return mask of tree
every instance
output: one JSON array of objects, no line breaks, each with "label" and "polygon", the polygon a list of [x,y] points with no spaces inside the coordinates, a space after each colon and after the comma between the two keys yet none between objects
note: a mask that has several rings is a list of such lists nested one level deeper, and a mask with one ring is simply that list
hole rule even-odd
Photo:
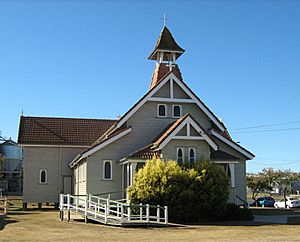
[{"label": "tree", "polygon": [[135,176],[135,180],[132,187],[129,188],[128,194],[131,203],[143,203],[165,205],[169,206],[169,217],[170,221],[179,222],[192,222],[217,219],[221,218],[224,212],[229,193],[229,180],[222,168],[207,162],[199,162],[192,168],[180,167],[176,161],[171,161],[165,162],[155,158],[146,162],[145,166],[139,170]]},{"label": "tree", "polygon": [[252,199],[256,201],[256,197],[258,196],[258,193],[262,192],[265,190],[271,190],[272,188],[270,185],[268,177],[263,173],[258,173],[260,174],[248,175],[246,179],[247,185],[251,190],[252,192]]},{"label": "tree", "polygon": [[291,182],[295,177],[295,173],[294,173],[289,170],[275,170],[272,168],[266,168],[268,169],[264,169],[263,171],[265,174],[269,179],[269,180],[273,186],[277,186],[282,193],[283,191],[283,194],[285,202],[285,208],[287,208],[286,199],[287,193],[291,186]]}]

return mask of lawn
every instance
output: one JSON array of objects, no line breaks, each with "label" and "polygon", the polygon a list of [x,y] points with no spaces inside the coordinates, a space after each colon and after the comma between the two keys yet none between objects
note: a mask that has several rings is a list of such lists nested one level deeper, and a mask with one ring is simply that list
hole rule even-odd
[{"label": "lawn", "polygon": [[40,211],[36,209],[32,209],[28,211],[23,211],[14,209],[9,211],[10,213],[8,217],[4,219],[0,219],[0,240],[3,241],[89,241],[214,241],[212,240],[222,241],[299,241],[300,237],[299,233],[300,225],[260,225],[247,222],[234,224],[200,225],[160,228],[124,228],[108,226],[92,223],[85,224],[82,220],[73,220],[69,222],[64,221],[60,222],[58,218],[58,211],[50,209]]}]

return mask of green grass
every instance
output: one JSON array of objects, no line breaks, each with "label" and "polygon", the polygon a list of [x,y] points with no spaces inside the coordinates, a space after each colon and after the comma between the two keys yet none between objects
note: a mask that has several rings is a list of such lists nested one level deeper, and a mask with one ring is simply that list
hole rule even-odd
[{"label": "green grass", "polygon": [[20,211],[20,204],[14,204],[10,207],[8,217],[4,219],[0,219],[0,240],[3,241],[67,241],[123,241],[121,242],[131,241],[224,241],[295,241],[300,239],[299,235],[300,225],[268,225],[256,224],[252,222],[245,222],[225,223],[206,225],[200,225],[160,228],[125,228],[108,226],[92,223],[85,224],[82,219],[68,222],[64,221],[60,222],[58,218],[58,211],[51,209],[44,209],[40,211],[32,207],[27,211]]}]

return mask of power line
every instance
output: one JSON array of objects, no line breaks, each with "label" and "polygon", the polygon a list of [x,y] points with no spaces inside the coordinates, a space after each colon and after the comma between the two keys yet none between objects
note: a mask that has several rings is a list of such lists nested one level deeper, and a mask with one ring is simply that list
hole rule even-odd
[{"label": "power line", "polygon": [[256,133],[271,132],[286,131],[296,130],[300,130],[300,127],[296,127],[292,128],[288,128],[272,129],[261,130],[249,131],[233,131],[229,133],[232,133]]},{"label": "power line", "polygon": [[282,163],[267,163],[261,162],[257,163],[259,162],[253,162],[255,161],[251,162],[251,163],[259,165],[275,166],[289,165],[290,164],[299,163],[300,161],[300,160],[294,160],[294,161]]},{"label": "power line", "polygon": [[300,120],[298,121],[285,122],[279,123],[267,124],[255,126],[251,126],[239,128],[231,129],[231,130],[235,131],[233,130],[238,130],[253,129],[261,128],[266,127],[278,126],[285,125],[300,123]]}]

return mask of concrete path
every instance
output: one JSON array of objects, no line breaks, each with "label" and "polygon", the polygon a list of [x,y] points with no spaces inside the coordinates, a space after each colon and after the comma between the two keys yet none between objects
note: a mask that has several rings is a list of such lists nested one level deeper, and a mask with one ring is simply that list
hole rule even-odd
[{"label": "concrete path", "polygon": [[300,215],[255,215],[253,221],[255,222],[259,222],[273,224],[300,224]]}]

